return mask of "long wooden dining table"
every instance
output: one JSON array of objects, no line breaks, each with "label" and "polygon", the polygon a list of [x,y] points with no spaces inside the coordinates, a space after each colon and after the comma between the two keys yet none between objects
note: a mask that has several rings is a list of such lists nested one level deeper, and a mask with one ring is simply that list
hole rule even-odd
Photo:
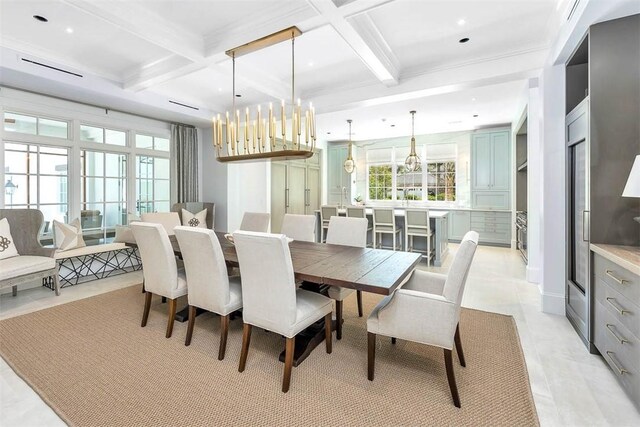
[{"label": "long wooden dining table", "polygon": [[[406,281],[421,260],[421,254],[406,252],[366,248],[362,248],[293,240],[289,245],[295,277],[309,287],[315,286],[317,291],[323,292],[329,286],[338,286],[381,295],[390,295],[402,284]],[[310,353],[324,338],[323,325],[318,324],[310,327],[296,338],[296,348],[294,356],[295,367],[306,358]],[[224,237],[225,232],[216,232],[227,265],[235,267],[239,266],[235,246]],[[180,247],[175,236],[169,236],[175,255],[181,255]],[[284,362],[284,351],[280,359]]]}]

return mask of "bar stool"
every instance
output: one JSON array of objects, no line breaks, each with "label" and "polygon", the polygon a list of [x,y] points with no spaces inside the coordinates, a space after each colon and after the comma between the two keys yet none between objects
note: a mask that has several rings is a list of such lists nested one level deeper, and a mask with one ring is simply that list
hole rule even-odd
[{"label": "bar stool", "polygon": [[427,241],[427,251],[426,249],[427,264],[429,267],[431,256],[431,241],[433,233],[430,226],[429,211],[428,209],[406,209],[405,214],[405,251],[414,252],[413,243],[413,237],[425,237]]},{"label": "bar stool", "polygon": [[395,252],[396,248],[397,237],[401,235],[401,229],[396,226],[394,208],[373,208],[373,248],[382,247],[382,236],[380,236],[380,246],[376,244],[378,238],[378,234],[391,234],[393,241],[392,248]]},{"label": "bar stool", "polygon": [[[365,208],[360,206],[347,206],[346,209],[346,217],[361,218],[367,219],[368,223],[367,230],[367,237],[370,230],[371,232],[373,229],[371,222],[367,217]],[[367,238],[367,246],[372,246],[372,243],[368,243],[368,236]]]},{"label": "bar stool", "polygon": [[329,225],[330,217],[334,216],[338,216],[338,206],[323,205],[325,206],[321,206],[320,213],[321,225],[320,242],[323,243],[326,241],[325,230],[328,230]]}]

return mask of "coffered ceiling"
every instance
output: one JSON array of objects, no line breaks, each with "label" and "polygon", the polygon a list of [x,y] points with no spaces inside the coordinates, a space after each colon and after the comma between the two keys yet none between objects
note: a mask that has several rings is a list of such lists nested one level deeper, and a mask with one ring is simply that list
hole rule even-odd
[{"label": "coffered ceiling", "polygon": [[[328,128],[344,114],[359,114],[362,120],[405,115],[411,105],[446,105],[448,110],[467,111],[460,103],[479,89],[484,99],[496,95],[481,117],[488,122],[504,122],[504,110],[511,107],[524,88],[524,81],[543,65],[548,49],[560,25],[568,0],[184,0],[180,1],[158,0],[62,0],[34,1],[0,0],[0,41],[2,56],[0,83],[27,89],[30,81],[51,94],[106,106],[114,104],[135,112],[204,126],[211,115],[231,107],[231,61],[224,51],[293,25],[304,32],[296,41],[296,96],[314,103]],[[236,59],[237,106],[291,99],[291,44],[285,42]],[[83,75],[77,78],[21,60],[26,58]],[[428,128],[447,129],[445,125],[460,121],[451,114],[437,115],[440,124]],[[34,19],[34,14],[49,19],[45,24]],[[171,104],[172,100],[198,109]],[[458,43],[464,37],[471,39],[466,43]]]}]

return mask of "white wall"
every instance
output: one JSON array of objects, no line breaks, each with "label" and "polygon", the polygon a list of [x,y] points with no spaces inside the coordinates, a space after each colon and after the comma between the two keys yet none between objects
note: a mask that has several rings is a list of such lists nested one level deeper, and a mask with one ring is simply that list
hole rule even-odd
[{"label": "white wall", "polygon": [[201,191],[201,202],[214,202],[216,207],[214,229],[224,231],[229,230],[228,225],[228,204],[227,197],[228,191],[227,168],[227,164],[221,163],[216,160],[216,155],[212,143],[212,128],[205,128],[201,130],[202,135],[201,144],[201,179],[199,187]]},{"label": "white wall", "polygon": [[267,161],[260,161],[249,163],[231,163],[227,165],[227,198],[228,202],[227,211],[227,231],[233,231],[238,229],[242,220],[242,217],[245,212],[270,212],[270,184],[271,164]]},{"label": "white wall", "polygon": [[528,256],[528,263],[526,271],[528,282],[540,283],[542,267],[541,241],[542,237],[541,229],[542,209],[544,200],[542,196],[542,183],[543,179],[542,160],[542,141],[543,125],[542,108],[540,96],[539,79],[532,79],[528,91],[527,151],[528,171],[527,192],[528,216],[527,220]]}]

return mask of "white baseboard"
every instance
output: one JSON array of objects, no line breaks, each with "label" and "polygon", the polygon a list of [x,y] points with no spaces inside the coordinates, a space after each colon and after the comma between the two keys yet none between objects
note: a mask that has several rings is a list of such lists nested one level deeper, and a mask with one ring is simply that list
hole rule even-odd
[{"label": "white baseboard", "polygon": [[526,280],[531,283],[540,283],[540,270],[539,268],[531,267],[527,264],[526,271]]},{"label": "white baseboard", "polygon": [[542,312],[549,314],[562,315],[562,316],[566,315],[565,308],[565,296],[560,294],[546,293],[543,292],[541,287],[539,287],[541,295],[541,302]]}]

